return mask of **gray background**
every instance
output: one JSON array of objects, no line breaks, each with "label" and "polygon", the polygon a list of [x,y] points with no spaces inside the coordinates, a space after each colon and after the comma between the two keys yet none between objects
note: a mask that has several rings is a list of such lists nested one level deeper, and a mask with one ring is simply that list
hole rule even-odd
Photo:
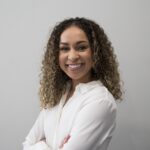
[{"label": "gray background", "polygon": [[150,71],[149,69],[150,61],[149,57],[150,53],[150,42],[148,42],[150,38],[150,0],[73,0],[75,1],[67,0],[0,0],[0,150],[22,150],[22,142],[32,126],[39,112],[39,99],[38,94],[40,66],[41,68],[41,61],[50,30],[55,24],[57,22],[65,18],[77,16],[82,16],[90,18],[98,22],[105,30],[113,44],[120,63],[120,67],[121,75],[125,83],[124,87],[126,92],[123,102],[118,105],[118,109],[117,126],[114,137],[111,142],[109,150],[150,150],[150,99],[149,101],[150,95],[150,81],[149,83]]}]

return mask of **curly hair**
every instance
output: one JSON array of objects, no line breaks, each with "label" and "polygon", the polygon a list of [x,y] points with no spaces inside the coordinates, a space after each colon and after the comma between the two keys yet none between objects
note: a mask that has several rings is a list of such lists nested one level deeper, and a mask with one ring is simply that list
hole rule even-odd
[{"label": "curly hair", "polygon": [[74,18],[70,18],[62,21],[57,24],[56,25],[53,30],[48,41],[46,49],[42,63],[40,85],[40,89],[39,93],[40,95],[41,107],[44,108],[52,107],[56,106],[59,102],[61,97],[65,92],[66,91],[67,83],[70,79],[60,68],[58,60],[59,51],[59,47],[60,37],[63,31],[68,28],[72,26],[75,26],[83,30],[88,38],[93,55],[92,55],[94,63],[94,66],[92,70],[92,77],[96,80],[100,80],[103,84],[109,90],[116,100],[121,100],[122,99],[122,95],[120,77],[118,69],[118,62],[114,53],[114,50],[109,40],[102,27],[101,27],[96,23],[93,21],[86,18],[81,18],[78,17]]}]

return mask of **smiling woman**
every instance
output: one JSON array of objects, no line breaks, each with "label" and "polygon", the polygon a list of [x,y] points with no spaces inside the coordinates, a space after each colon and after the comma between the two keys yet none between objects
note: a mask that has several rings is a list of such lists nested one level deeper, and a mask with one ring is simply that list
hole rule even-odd
[{"label": "smiling woman", "polygon": [[122,93],[121,91],[120,80],[118,69],[118,63],[112,47],[103,29],[98,24],[91,20],[84,18],[80,18],[71,18],[63,21],[56,25],[53,30],[48,41],[47,47],[43,61],[40,93],[41,103],[42,110],[34,125],[27,136],[23,146],[24,150],[102,150],[106,150],[113,135],[116,123],[116,114],[117,108],[115,100],[121,99]]}]

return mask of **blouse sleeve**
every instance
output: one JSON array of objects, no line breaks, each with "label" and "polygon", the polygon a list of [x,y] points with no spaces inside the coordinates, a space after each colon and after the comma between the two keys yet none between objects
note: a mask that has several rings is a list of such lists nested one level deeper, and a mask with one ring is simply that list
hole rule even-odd
[{"label": "blouse sleeve", "polygon": [[104,101],[95,101],[91,102],[83,107],[78,114],[74,125],[70,134],[70,138],[66,144],[64,144],[63,150],[89,150],[96,149],[100,148],[100,150],[106,149],[107,146],[111,138],[112,134],[113,131],[115,127],[116,111],[116,106],[115,102],[108,101],[102,100]]},{"label": "blouse sleeve", "polygon": [[26,138],[23,144],[23,150],[51,150],[50,146],[49,148],[45,141],[44,128],[44,108],[40,113],[37,119],[29,133]]}]

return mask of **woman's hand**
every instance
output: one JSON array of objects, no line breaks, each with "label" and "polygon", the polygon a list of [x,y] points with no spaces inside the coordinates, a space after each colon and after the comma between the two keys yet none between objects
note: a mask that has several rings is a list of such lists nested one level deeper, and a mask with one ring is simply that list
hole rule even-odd
[{"label": "woman's hand", "polygon": [[62,149],[65,143],[67,143],[70,138],[70,135],[69,135],[67,136],[66,136],[59,147],[59,149]]}]

